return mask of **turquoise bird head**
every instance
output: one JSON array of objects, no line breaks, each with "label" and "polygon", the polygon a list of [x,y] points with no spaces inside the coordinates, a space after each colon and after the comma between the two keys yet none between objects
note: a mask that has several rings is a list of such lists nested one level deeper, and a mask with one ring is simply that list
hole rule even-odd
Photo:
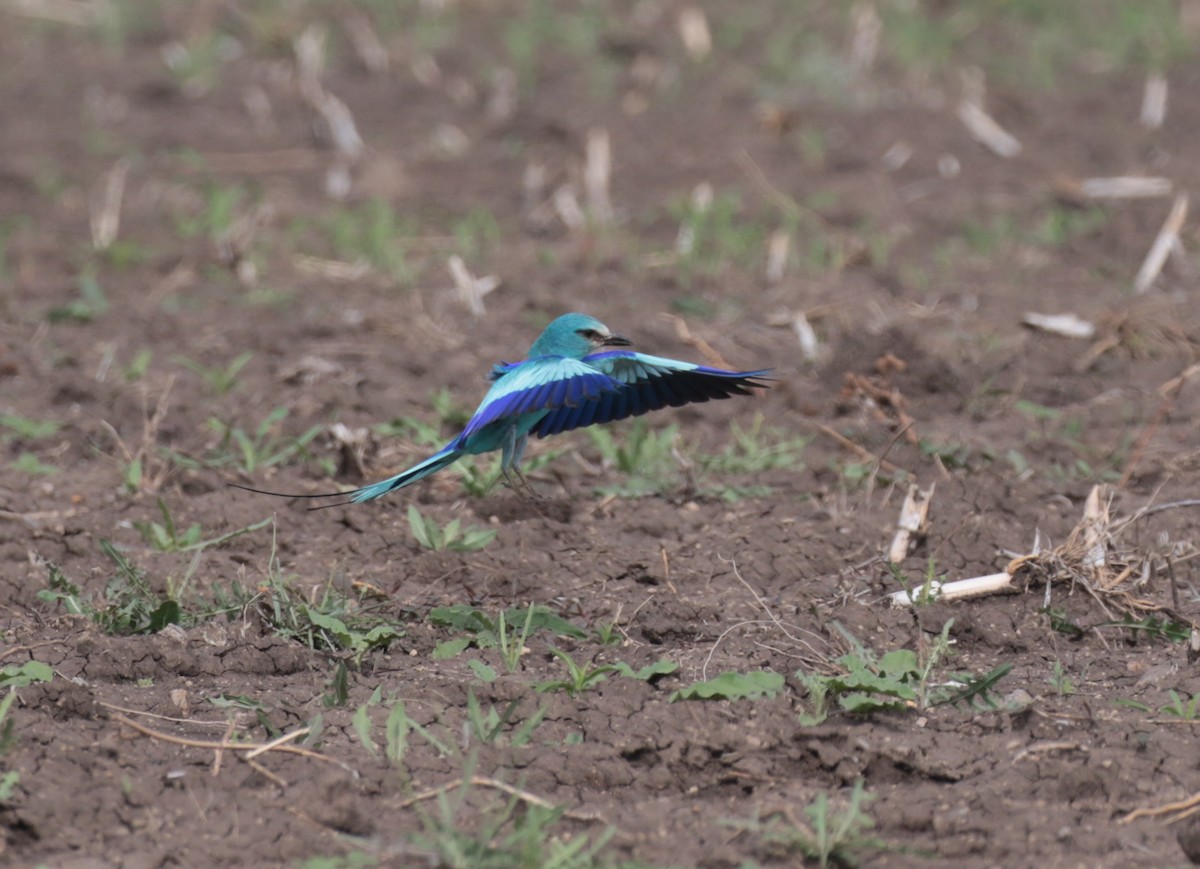
[{"label": "turquoise bird head", "polygon": [[560,316],[550,323],[530,348],[529,356],[557,356],[580,359],[605,347],[629,346],[632,342],[625,337],[615,334],[605,325],[593,317],[580,313],[571,313]]}]

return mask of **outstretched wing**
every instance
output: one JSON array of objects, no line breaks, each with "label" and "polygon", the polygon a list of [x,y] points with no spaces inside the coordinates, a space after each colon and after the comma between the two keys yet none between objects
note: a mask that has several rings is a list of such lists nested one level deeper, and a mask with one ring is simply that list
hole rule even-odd
[{"label": "outstretched wing", "polygon": [[622,350],[602,352],[585,357],[581,363],[617,383],[617,390],[604,390],[593,396],[581,395],[573,402],[559,404],[543,418],[534,431],[540,438],[588,425],[605,423],[643,414],[653,410],[751,393],[752,388],[762,388],[770,369],[736,372]]},{"label": "outstretched wing", "polygon": [[577,407],[596,400],[607,393],[617,393],[623,385],[605,372],[580,360],[553,356],[542,356],[516,363],[495,366],[492,373],[494,383],[459,438],[462,442],[486,426],[499,420],[540,411],[553,411],[566,407]]}]

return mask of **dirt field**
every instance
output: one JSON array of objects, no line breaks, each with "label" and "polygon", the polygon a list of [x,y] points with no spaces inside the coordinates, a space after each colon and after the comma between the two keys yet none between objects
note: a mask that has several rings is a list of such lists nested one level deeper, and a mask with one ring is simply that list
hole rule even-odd
[{"label": "dirt field", "polygon": [[[16,866],[738,866],[1155,867],[1187,865],[1188,820],[1146,812],[1200,793],[1195,747],[1200,678],[1187,639],[1200,610],[1196,573],[1198,443],[1196,221],[1185,214],[1174,250],[1136,293],[1135,280],[1178,195],[1200,185],[1196,3],[997,4],[739,3],[135,3],[0,4],[0,673],[0,864]],[[594,314],[644,352],[742,369],[774,368],[770,390],[533,443],[529,460],[536,499],[489,482],[499,467],[489,456],[373,503],[323,509],[228,488],[227,483],[314,494],[379,480],[425,457],[461,429],[497,360],[517,361],[550,318],[573,309]],[[942,601],[924,583],[997,573],[1026,554],[1007,593]],[[887,554],[910,485],[933,491],[926,525],[894,566]],[[1142,198],[1090,198],[1086,178],[1164,178]],[[1138,122],[1148,72],[1161,70],[1170,90],[1162,126]],[[1074,314],[1092,328],[1077,338],[1025,325],[1025,314]],[[982,111],[1016,139],[982,143],[963,120]],[[908,586],[919,605],[892,607],[885,596]]]}]

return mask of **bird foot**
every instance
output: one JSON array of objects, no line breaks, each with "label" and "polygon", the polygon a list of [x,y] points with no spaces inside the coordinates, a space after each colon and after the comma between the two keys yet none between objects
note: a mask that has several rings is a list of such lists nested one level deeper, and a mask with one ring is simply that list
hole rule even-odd
[{"label": "bird foot", "polygon": [[546,497],[536,490],[528,478],[519,468],[515,467],[501,471],[508,487],[522,500],[545,501]]}]

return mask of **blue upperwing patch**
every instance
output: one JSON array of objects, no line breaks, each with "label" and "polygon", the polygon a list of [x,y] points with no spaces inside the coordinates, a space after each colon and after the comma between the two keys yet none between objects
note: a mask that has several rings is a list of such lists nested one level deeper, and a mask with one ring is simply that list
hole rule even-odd
[{"label": "blue upperwing patch", "polygon": [[593,424],[600,424],[639,415],[668,406],[674,407],[750,393],[751,388],[765,386],[760,381],[770,370],[735,372],[622,350],[591,354],[581,361],[619,384],[618,389],[582,398],[583,406],[575,409],[567,402],[548,413],[533,432],[542,437]]},{"label": "blue upperwing patch", "polygon": [[553,412],[567,406],[586,405],[604,393],[618,390],[621,385],[606,373],[573,359],[558,357],[536,357],[519,363],[494,365],[491,374],[494,383],[460,437],[464,439],[498,420],[546,410]]}]

